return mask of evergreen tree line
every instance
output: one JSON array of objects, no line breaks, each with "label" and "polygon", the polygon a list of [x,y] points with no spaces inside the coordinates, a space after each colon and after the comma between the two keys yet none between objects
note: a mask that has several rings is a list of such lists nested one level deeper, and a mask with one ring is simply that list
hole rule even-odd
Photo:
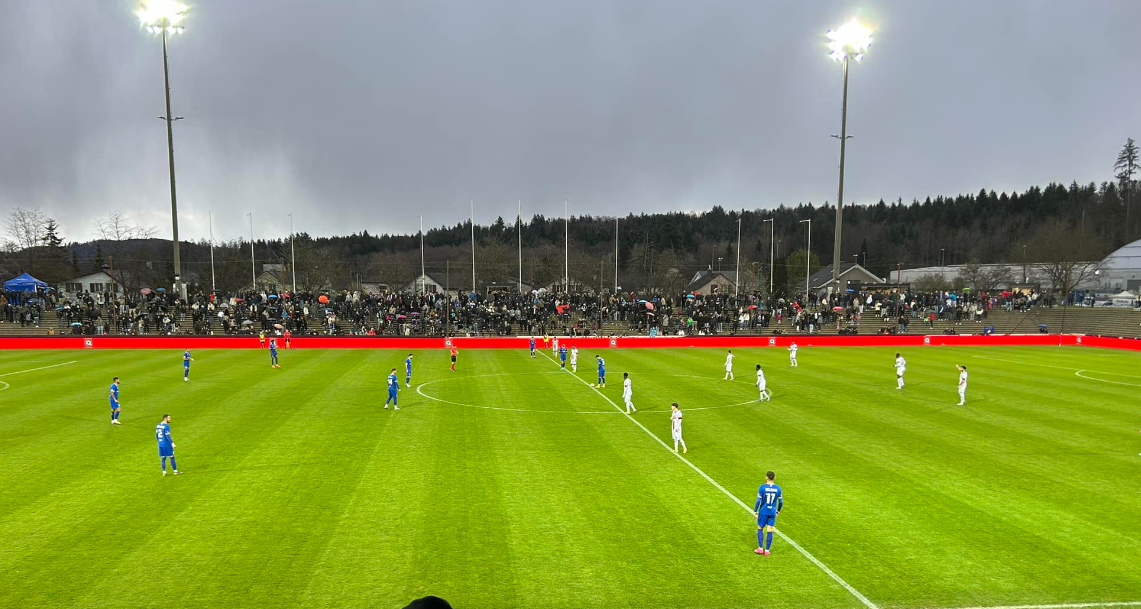
[{"label": "evergreen tree line", "polygon": [[[1120,246],[1141,237],[1141,224],[1131,208],[1136,191],[1137,147],[1130,138],[1118,157],[1114,182],[1054,184],[1007,194],[984,189],[977,193],[844,207],[841,261],[858,262],[885,280],[895,268],[1000,262],[1038,264],[1100,260]],[[768,293],[770,253],[774,256],[772,283],[780,293],[803,281],[805,264],[814,272],[833,258],[834,205],[804,204],[738,212],[715,206],[709,212],[633,214],[618,218],[617,283],[623,290],[680,292],[697,271],[712,269],[740,276],[741,290]],[[229,291],[248,289],[266,264],[282,264],[281,288],[302,290],[351,289],[366,283],[381,283],[400,290],[421,274],[420,235],[373,235],[365,231],[342,236],[319,237],[300,232],[294,238],[255,241],[251,268],[249,241],[215,242],[212,277],[209,242],[184,242],[181,248],[182,278],[195,289]],[[129,289],[172,285],[174,272],[171,242],[153,238],[154,229],[134,225],[121,213],[112,211],[95,223],[96,241],[66,243],[55,221],[36,210],[14,208],[5,221],[0,270],[6,278],[25,270],[54,285],[91,271],[114,266],[114,278]],[[522,241],[522,281],[534,288],[563,283],[564,273],[578,289],[615,288],[615,218],[575,215],[564,228],[564,218],[536,215],[516,225],[514,217],[475,227],[476,279],[479,289],[489,285],[514,286],[519,278],[519,237]],[[435,279],[465,291],[472,288],[471,227],[466,222],[425,231],[423,266]],[[807,253],[807,219],[812,219],[812,252]],[[740,264],[738,268],[738,220],[740,224]]]}]

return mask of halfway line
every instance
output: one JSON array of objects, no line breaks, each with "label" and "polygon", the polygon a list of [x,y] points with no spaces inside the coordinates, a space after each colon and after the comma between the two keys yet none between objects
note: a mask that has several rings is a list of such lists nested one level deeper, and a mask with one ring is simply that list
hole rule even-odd
[{"label": "halfway line", "polygon": [[4,377],[14,375],[35,371],[47,369],[76,363],[79,361],[75,360],[76,361],[71,361],[52,365],[35,368],[19,371],[0,374],[0,377]]},{"label": "halfway line", "polygon": [[[746,504],[679,453],[674,452],[663,440],[647,428],[639,421],[628,414],[607,396],[577,375],[571,374],[575,379],[585,384],[672,454],[748,512],[753,515],[753,509]],[[850,593],[869,609],[879,609],[877,606],[818,559],[789,537],[778,530],[774,529],[779,537],[794,548]],[[544,356],[557,364],[553,357],[543,352]]]}]

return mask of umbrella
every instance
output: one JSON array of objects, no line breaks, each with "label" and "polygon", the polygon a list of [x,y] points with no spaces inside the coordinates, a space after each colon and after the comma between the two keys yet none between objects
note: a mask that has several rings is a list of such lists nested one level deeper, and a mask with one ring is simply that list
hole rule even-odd
[{"label": "umbrella", "polygon": [[234,302],[239,303],[243,302],[245,300],[241,298],[236,298],[235,297]]},{"label": "umbrella", "polygon": [[278,298],[278,295],[274,294],[270,294],[267,298],[274,299]]},{"label": "umbrella", "polygon": [[845,290],[847,291],[845,292],[855,292],[855,290],[851,288],[849,288]]},{"label": "umbrella", "polygon": [[652,303],[646,303],[646,306],[648,310],[654,310],[654,304]]},{"label": "umbrella", "polygon": [[745,307],[749,310],[754,310],[759,308],[758,305],[750,305],[747,307]]},{"label": "umbrella", "polygon": [[220,309],[225,309],[229,307],[229,304],[224,302],[223,302],[218,305],[219,310]]},{"label": "umbrella", "polygon": [[647,303],[647,301],[643,299],[638,300],[639,303]]},{"label": "umbrella", "polygon": [[251,326],[255,323],[251,320],[245,320],[241,322],[241,325],[246,326]]},{"label": "umbrella", "polygon": [[688,299],[693,299],[696,297],[692,294],[687,294],[686,297]]},{"label": "umbrella", "polygon": [[328,303],[329,299],[327,295],[323,294],[319,296],[318,301],[319,303],[324,304]]},{"label": "umbrella", "polygon": [[649,316],[655,316],[655,313],[651,312],[646,312],[646,315]]},{"label": "umbrella", "polygon": [[78,326],[82,326],[82,323],[78,322],[74,322],[69,325],[75,327]]},{"label": "umbrella", "polygon": [[418,312],[412,312],[411,315],[415,317],[419,316],[421,314]]},{"label": "umbrella", "polygon": [[833,311],[839,312],[844,310],[844,307],[840,306],[835,306],[834,308],[833,306]]},{"label": "umbrella", "polygon": [[406,319],[406,316],[402,314],[399,314],[395,317],[398,319]]},{"label": "umbrella", "polygon": [[140,293],[144,295],[148,295],[152,292],[150,288],[141,288]]},{"label": "umbrella", "polygon": [[288,293],[282,293],[281,296],[285,298],[291,298],[291,295]]},{"label": "umbrella", "polygon": [[165,292],[165,288],[160,288],[162,287],[156,289],[158,290],[156,291],[161,292]]},{"label": "umbrella", "polygon": [[284,328],[283,327],[281,324],[275,324],[273,327],[276,329],[280,330]]}]

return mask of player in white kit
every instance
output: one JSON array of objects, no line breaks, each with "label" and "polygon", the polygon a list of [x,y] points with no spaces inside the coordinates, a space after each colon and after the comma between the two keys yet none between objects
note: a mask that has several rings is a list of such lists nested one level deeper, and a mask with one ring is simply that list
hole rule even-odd
[{"label": "player in white kit", "polygon": [[959,406],[965,405],[965,397],[967,386],[968,373],[965,365],[956,365],[959,372],[958,391],[960,398]]},{"label": "player in white kit", "polygon": [[674,442],[674,447],[673,451],[677,453],[679,442],[684,454],[688,452],[686,445],[682,437],[682,413],[677,402],[671,404],[672,411],[671,416],[671,426],[672,438]]},{"label": "player in white kit", "polygon": [[570,361],[572,369],[572,372],[577,372],[577,362],[578,350],[576,346],[572,346],[570,353]]},{"label": "player in white kit", "polygon": [[732,363],[734,356],[731,350],[728,350],[728,352],[724,366],[725,366],[725,376],[722,380],[734,380],[732,368]]},{"label": "player in white kit", "polygon": [[624,373],[623,390],[622,394],[626,408],[626,413],[636,413],[637,411],[632,402],[632,383],[628,373]]},{"label": "player in white kit", "polygon": [[559,346],[559,341],[557,337],[552,339],[552,355],[556,357],[558,356]]},{"label": "player in white kit", "polygon": [[767,383],[762,369],[760,364],[756,364],[756,369],[757,379],[756,384],[760,394],[759,401],[771,401],[771,393],[767,391]]},{"label": "player in white kit", "polygon": [[797,353],[798,347],[794,341],[788,349],[790,354],[790,366],[794,367],[798,367],[797,360]]},{"label": "player in white kit", "polygon": [[897,374],[897,389],[902,389],[904,386],[904,376],[906,365],[905,359],[897,352],[894,366]]}]

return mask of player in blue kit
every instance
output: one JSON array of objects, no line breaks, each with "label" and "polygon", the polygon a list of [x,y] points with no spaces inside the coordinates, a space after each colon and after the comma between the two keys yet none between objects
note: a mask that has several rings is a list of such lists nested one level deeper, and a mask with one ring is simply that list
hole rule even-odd
[{"label": "player in blue kit", "polygon": [[406,373],[406,387],[410,387],[410,381],[412,374],[412,366],[413,354],[409,353],[405,361]]},{"label": "player in blue kit", "polygon": [[605,388],[605,361],[601,356],[596,354],[596,359],[598,366],[598,381],[595,387]]},{"label": "player in blue kit", "polygon": [[184,377],[184,381],[189,381],[190,362],[194,361],[190,354],[190,350],[186,349],[183,355]]},{"label": "player in blue kit", "polygon": [[529,341],[530,357],[535,359],[536,355],[536,342],[533,336]]},{"label": "player in blue kit", "polygon": [[271,359],[271,368],[280,368],[278,357],[276,341],[274,338],[269,341],[269,348]]},{"label": "player in blue kit", "polygon": [[396,368],[393,368],[387,378],[388,396],[384,408],[388,409],[389,402],[391,402],[395,410],[399,410],[397,399],[399,389],[399,385]]},{"label": "player in blue kit", "polygon": [[111,411],[111,424],[116,425],[120,425],[119,419],[120,409],[119,393],[120,383],[120,379],[116,376],[110,386],[109,395],[109,399]]},{"label": "player in blue kit", "polygon": [[559,350],[560,368],[565,370],[567,361],[568,354],[568,350],[564,343],[564,345],[560,346]]},{"label": "player in blue kit", "polygon": [[155,436],[158,444],[158,448],[163,476],[167,476],[166,465],[166,461],[169,456],[172,472],[175,476],[182,474],[177,468],[174,455],[174,449],[176,446],[172,440],[169,423],[172,415],[164,414],[160,423],[156,425]]},{"label": "player in blue kit", "polygon": [[754,552],[761,555],[768,556],[772,544],[774,528],[777,516],[783,508],[783,500],[781,488],[774,483],[775,475],[774,471],[767,471],[766,476],[766,482],[760,486],[754,509],[758,530],[758,547]]}]

